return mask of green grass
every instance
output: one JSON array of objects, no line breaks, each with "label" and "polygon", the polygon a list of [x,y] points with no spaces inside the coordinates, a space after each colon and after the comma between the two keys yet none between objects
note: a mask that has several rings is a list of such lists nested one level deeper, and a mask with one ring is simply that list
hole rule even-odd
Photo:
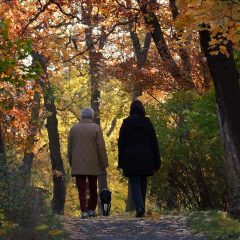
[{"label": "green grass", "polygon": [[198,212],[190,212],[187,214],[189,218],[188,221],[188,226],[193,229],[199,232],[203,233],[211,239],[228,239],[235,240],[240,239],[240,221],[236,220],[230,218],[226,212],[218,211],[210,210],[212,211]]},{"label": "green grass", "polygon": [[67,235],[66,231],[64,230],[62,225],[61,222],[61,217],[54,215],[50,215],[45,217],[45,221],[40,224],[35,228],[29,227],[28,228],[20,226],[11,222],[5,221],[5,220],[0,222],[0,239],[3,240],[8,239],[29,240],[62,240],[66,239]]}]

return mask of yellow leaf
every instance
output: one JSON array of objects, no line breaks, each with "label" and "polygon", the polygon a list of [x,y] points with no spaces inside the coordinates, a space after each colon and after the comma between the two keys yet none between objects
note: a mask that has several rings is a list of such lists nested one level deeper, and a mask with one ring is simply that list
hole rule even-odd
[{"label": "yellow leaf", "polygon": [[215,36],[221,32],[222,32],[222,30],[221,26],[218,25],[214,25],[211,30],[212,31],[211,34],[213,36]]},{"label": "yellow leaf", "polygon": [[5,235],[6,233],[4,230],[0,229],[0,237]]},{"label": "yellow leaf", "polygon": [[240,23],[236,23],[236,27],[237,31],[240,31]]},{"label": "yellow leaf", "polygon": [[210,54],[213,55],[218,55],[219,53],[219,51],[211,51]]},{"label": "yellow leaf", "polygon": [[50,234],[48,235],[55,236],[65,233],[64,232],[63,230],[53,229],[52,231],[51,229],[48,233]]},{"label": "yellow leaf", "polygon": [[13,223],[5,221],[4,223],[3,221],[3,226],[6,228],[12,228],[13,227]]},{"label": "yellow leaf", "polygon": [[211,41],[209,43],[210,46],[218,44],[220,42],[216,39],[215,38],[211,39]]},{"label": "yellow leaf", "polygon": [[236,23],[235,21],[231,20],[229,22],[228,20],[228,25],[229,27],[233,27]]},{"label": "yellow leaf", "polygon": [[41,224],[43,225],[39,225],[36,229],[41,231],[45,230],[49,228],[49,226],[45,224]]},{"label": "yellow leaf", "polygon": [[219,49],[220,47],[220,52],[228,57],[230,56],[225,46],[220,46]]}]

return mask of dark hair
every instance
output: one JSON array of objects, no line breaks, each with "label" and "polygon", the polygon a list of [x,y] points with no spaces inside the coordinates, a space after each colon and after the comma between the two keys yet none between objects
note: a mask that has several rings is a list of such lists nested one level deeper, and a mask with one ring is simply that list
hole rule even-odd
[{"label": "dark hair", "polygon": [[135,100],[131,103],[130,110],[130,115],[137,114],[144,116],[145,116],[145,110],[143,105],[141,101],[137,100]]}]

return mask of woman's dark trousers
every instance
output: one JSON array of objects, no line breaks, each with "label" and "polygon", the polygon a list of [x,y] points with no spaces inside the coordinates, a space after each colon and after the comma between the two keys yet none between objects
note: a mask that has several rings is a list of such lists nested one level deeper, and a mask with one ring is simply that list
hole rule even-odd
[{"label": "woman's dark trousers", "polygon": [[129,178],[130,183],[132,192],[133,201],[137,212],[145,212],[146,191],[147,189],[147,176],[143,175],[130,175]]}]

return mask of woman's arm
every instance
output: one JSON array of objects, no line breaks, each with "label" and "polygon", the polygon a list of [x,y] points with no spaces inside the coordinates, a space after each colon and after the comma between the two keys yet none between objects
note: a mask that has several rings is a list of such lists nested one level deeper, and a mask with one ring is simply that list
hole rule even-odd
[{"label": "woman's arm", "polygon": [[151,146],[154,154],[155,160],[155,169],[157,172],[160,168],[161,164],[161,160],[159,146],[158,141],[155,130],[150,120],[151,139]]},{"label": "woman's arm", "polygon": [[123,152],[125,145],[125,121],[123,121],[123,122],[120,129],[118,141],[118,168],[121,169],[122,167],[123,156]]}]

